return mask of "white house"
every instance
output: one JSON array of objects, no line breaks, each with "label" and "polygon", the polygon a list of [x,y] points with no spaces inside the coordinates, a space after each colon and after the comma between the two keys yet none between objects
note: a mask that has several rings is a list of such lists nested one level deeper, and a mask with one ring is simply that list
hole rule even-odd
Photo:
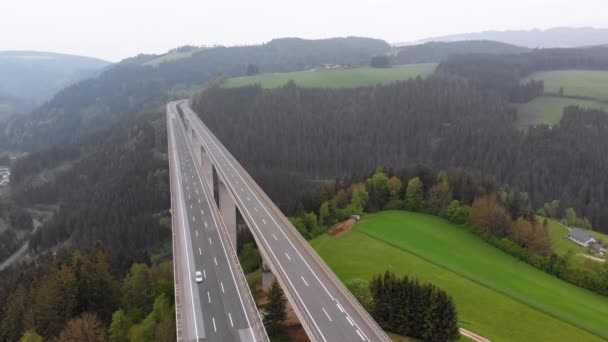
[{"label": "white house", "polygon": [[576,228],[575,228],[570,231],[568,235],[568,239],[579,245],[583,246],[584,247],[589,247],[589,245],[594,243],[597,242],[596,238],[588,233],[580,229]]}]

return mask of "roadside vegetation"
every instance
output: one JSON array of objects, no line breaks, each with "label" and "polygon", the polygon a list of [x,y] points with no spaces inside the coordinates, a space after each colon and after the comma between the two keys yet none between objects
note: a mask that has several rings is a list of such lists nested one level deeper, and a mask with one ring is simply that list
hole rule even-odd
[{"label": "roadside vegetation", "polygon": [[387,83],[419,77],[427,77],[433,74],[437,64],[433,63],[427,63],[425,64],[419,64],[401,65],[390,68],[373,68],[369,67],[357,68],[316,69],[314,70],[283,73],[270,73],[232,78],[227,79],[224,83],[224,87],[231,88],[259,84],[264,88],[274,88],[282,86],[291,81],[302,87],[311,87],[332,88],[366,86]]}]

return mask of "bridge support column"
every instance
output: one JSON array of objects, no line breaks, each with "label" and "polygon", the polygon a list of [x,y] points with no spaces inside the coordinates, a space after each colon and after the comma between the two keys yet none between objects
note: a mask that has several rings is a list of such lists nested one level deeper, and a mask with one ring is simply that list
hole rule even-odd
[{"label": "bridge support column", "polygon": [[200,144],[197,148],[197,146],[194,147],[199,151],[198,155],[200,156],[200,161],[203,175],[203,179],[207,184],[210,190],[210,193],[213,194],[215,189],[214,190],[213,173],[213,166],[209,157],[207,153]]},{"label": "bridge support column", "polygon": [[263,274],[262,283],[263,289],[265,292],[269,290],[273,283],[275,279],[275,277],[268,266],[264,258],[262,256],[262,270]]},{"label": "bridge support column", "polygon": [[232,243],[232,246],[236,252],[237,245],[236,206],[232,198],[229,193],[229,191],[225,184],[220,180],[218,183],[219,205],[220,212],[225,226]]}]

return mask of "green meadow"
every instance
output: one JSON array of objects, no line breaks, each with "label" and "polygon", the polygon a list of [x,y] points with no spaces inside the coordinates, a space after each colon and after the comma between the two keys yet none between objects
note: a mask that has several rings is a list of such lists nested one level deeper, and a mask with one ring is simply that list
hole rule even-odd
[{"label": "green meadow", "polygon": [[388,270],[415,277],[425,282],[430,282],[444,289],[454,297],[461,326],[494,341],[600,341],[608,338],[608,298],[569,284],[532,267],[491,246],[466,229],[437,217],[416,213],[400,211],[387,211],[366,217],[349,232],[338,237],[322,235],[310,243],[344,282],[353,278],[369,279],[375,274]]},{"label": "green meadow", "polygon": [[418,77],[427,77],[434,73],[437,64],[433,63],[427,64],[414,64],[397,66],[390,68],[372,68],[368,67],[360,68],[345,68],[316,70],[281,73],[268,73],[249,76],[230,78],[225,81],[224,87],[231,88],[255,84],[259,84],[265,88],[273,88],[283,86],[291,80],[301,87],[324,87],[331,88],[365,86],[393,82]]},{"label": "green meadow", "polygon": [[518,105],[518,119],[516,125],[521,128],[533,125],[543,124],[553,125],[558,124],[562,116],[564,107],[571,105],[577,105],[584,108],[603,109],[608,109],[608,104],[593,100],[585,100],[561,97],[545,96],[540,96],[526,103]]}]

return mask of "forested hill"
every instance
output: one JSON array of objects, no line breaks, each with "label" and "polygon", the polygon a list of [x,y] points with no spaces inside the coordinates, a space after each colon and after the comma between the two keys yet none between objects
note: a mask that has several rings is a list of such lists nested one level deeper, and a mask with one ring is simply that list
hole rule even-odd
[{"label": "forested hill", "polygon": [[93,75],[109,64],[109,62],[94,58],[72,55],[45,52],[27,51],[0,51],[0,75],[2,75],[2,82],[0,82],[0,93],[15,100],[7,102],[13,106],[14,113],[24,112],[31,109],[49,99],[64,87]]},{"label": "forested hill", "polygon": [[[437,168],[464,167],[495,177],[499,184],[518,191],[528,191],[533,208],[542,207],[543,203],[555,199],[561,200],[563,205],[575,207],[580,216],[587,216],[596,228],[607,230],[608,225],[608,145],[604,142],[608,134],[608,115],[600,112],[589,112],[576,108],[569,108],[560,124],[550,129],[545,126],[530,128],[525,134],[512,127],[517,114],[499,97],[487,97],[467,81],[432,78],[406,81],[389,85],[351,89],[321,89],[299,88],[292,83],[277,89],[265,90],[255,86],[233,89],[210,88],[195,99],[194,106],[202,119],[275,199],[285,190],[281,186],[281,174],[298,175],[300,179],[323,179],[369,173],[379,164],[395,168],[424,164]],[[274,171],[275,178],[264,177]]]},{"label": "forested hill", "polygon": [[514,102],[526,102],[535,97],[543,94],[542,84],[532,81],[525,85],[521,86],[521,78],[529,75],[537,71],[565,69],[581,69],[608,70],[608,47],[592,47],[577,49],[543,49],[533,50],[527,53],[497,55],[499,54],[479,54],[451,55],[437,67],[437,73],[444,76],[464,78],[488,94],[503,96]]},{"label": "forested hill", "polygon": [[445,42],[472,40],[491,40],[503,42],[531,48],[562,48],[585,47],[599,45],[606,45],[608,42],[608,29],[604,28],[580,27],[581,28],[567,27],[558,27],[545,30],[534,29],[530,30],[485,31],[481,32],[459,34],[429,38],[422,41],[447,41]]},{"label": "forested hill", "polygon": [[445,60],[448,56],[458,54],[472,54],[476,53],[497,54],[513,54],[526,52],[530,49],[499,42],[484,40],[478,40],[476,41],[440,42],[430,42],[421,44],[399,47],[395,59],[396,64],[404,64],[438,62]]},{"label": "forested hill", "polygon": [[[124,61],[107,70],[97,78],[88,80],[69,87],[30,115],[16,118],[1,127],[0,145],[15,149],[32,150],[62,142],[68,142],[108,126],[133,113],[163,105],[173,94],[201,85],[221,76],[237,76],[244,75],[249,64],[255,65],[262,72],[279,72],[309,69],[325,63],[352,65],[367,64],[372,56],[385,53],[391,48],[385,41],[373,39],[350,37],[319,40],[308,40],[293,38],[278,39],[262,45],[234,47],[220,47],[199,49],[191,53],[172,56],[142,56]],[[145,63],[163,57],[163,63]]]},{"label": "forested hill", "polygon": [[88,247],[95,241],[101,241],[114,251],[135,257],[140,257],[162,242],[170,238],[170,227],[162,214],[170,207],[169,198],[166,128],[163,113],[150,113],[134,119],[126,120],[73,143],[54,146],[53,148],[33,153],[28,157],[18,160],[14,165],[10,196],[17,205],[27,208],[40,204],[54,205],[58,207],[53,216],[30,240],[30,245],[35,252],[41,252],[69,240],[71,248]]}]

